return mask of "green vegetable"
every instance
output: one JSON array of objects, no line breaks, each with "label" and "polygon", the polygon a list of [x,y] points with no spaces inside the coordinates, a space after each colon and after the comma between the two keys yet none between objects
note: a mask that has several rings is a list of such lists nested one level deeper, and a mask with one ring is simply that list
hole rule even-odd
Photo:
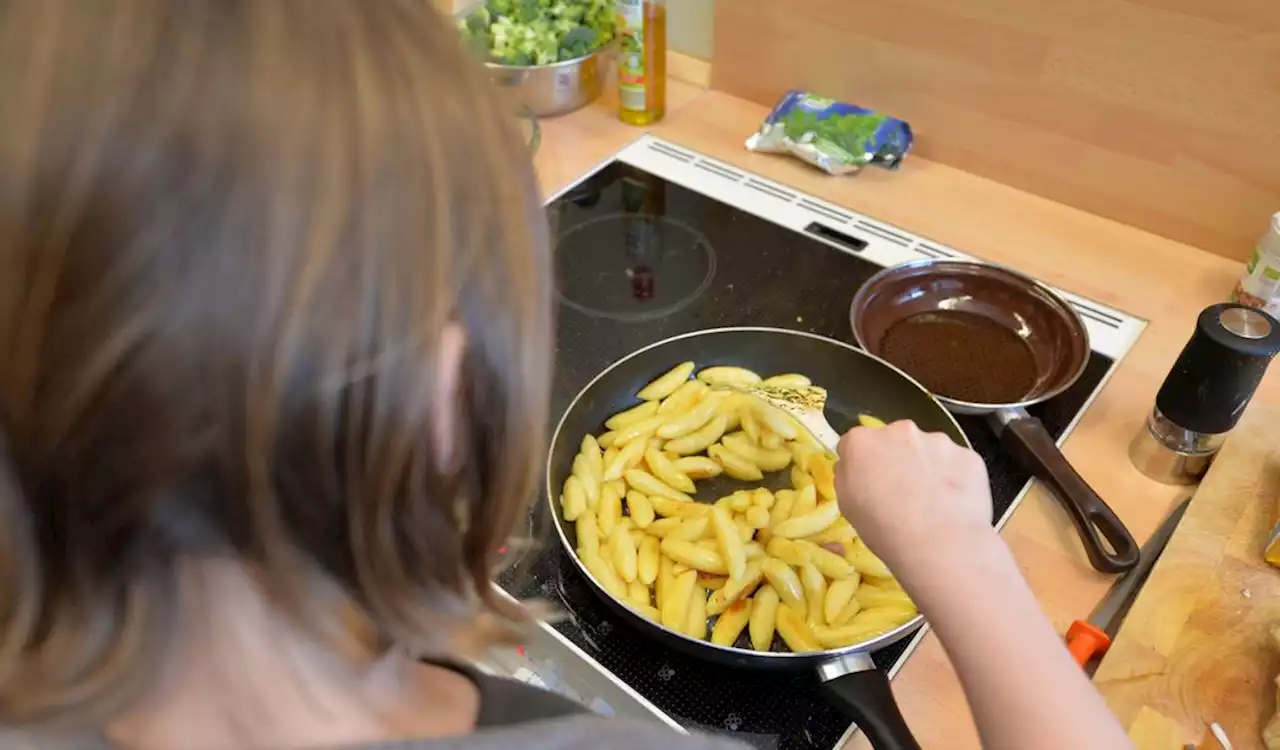
[{"label": "green vegetable", "polygon": [[613,0],[488,0],[487,4],[458,22],[458,28],[468,45],[494,62],[512,65],[544,65],[583,56],[609,43],[617,35]]},{"label": "green vegetable", "polygon": [[854,157],[860,158],[868,151],[867,146],[886,119],[883,115],[873,114],[857,115],[853,114],[843,115],[834,114],[821,119],[813,112],[798,108],[786,114],[781,120],[788,138],[798,141],[813,142],[816,147],[831,156],[844,161]]}]

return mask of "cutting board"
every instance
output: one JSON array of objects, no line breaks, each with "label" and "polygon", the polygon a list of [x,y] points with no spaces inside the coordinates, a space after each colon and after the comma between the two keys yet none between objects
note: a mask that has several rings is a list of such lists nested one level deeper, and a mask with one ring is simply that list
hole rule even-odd
[{"label": "cutting board", "polygon": [[1096,673],[1094,681],[1139,748],[1181,749],[1189,743],[1201,748],[1219,748],[1206,728],[1213,721],[1220,725],[1236,750],[1262,747],[1261,730],[1276,709],[1274,679],[1280,671],[1280,652],[1271,641],[1270,628],[1280,627],[1280,570],[1267,565],[1261,556],[1280,494],[1280,405],[1253,404],[1228,439],[1203,482]]}]

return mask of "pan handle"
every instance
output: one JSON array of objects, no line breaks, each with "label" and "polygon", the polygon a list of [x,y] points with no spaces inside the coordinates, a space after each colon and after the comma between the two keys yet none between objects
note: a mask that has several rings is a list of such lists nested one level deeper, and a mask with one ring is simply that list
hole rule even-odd
[{"label": "pan handle", "polygon": [[1121,573],[1134,567],[1139,559],[1139,548],[1131,534],[1112,510],[1074,469],[1065,458],[1039,419],[1031,416],[1024,411],[1007,409],[996,413],[995,420],[1004,428],[999,430],[1002,448],[1048,486],[1069,514],[1078,531],[1086,553],[1094,568],[1105,573]]},{"label": "pan handle", "polygon": [[886,675],[876,667],[867,654],[860,653],[822,664],[819,669],[823,690],[831,701],[866,734],[872,746],[878,750],[919,750],[920,746],[915,740],[898,707]]}]

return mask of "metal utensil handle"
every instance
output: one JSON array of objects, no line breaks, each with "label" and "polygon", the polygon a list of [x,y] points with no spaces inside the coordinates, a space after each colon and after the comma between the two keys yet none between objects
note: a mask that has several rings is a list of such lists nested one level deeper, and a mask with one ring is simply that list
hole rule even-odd
[{"label": "metal utensil handle", "polygon": [[1133,568],[1139,561],[1139,547],[1121,520],[1065,459],[1040,420],[1022,412],[1010,419],[999,419],[1005,424],[1000,436],[1002,448],[1049,487],[1070,516],[1078,531],[1086,553],[1094,568],[1105,573],[1120,573]]},{"label": "metal utensil handle", "polygon": [[904,719],[893,695],[887,675],[876,667],[867,654],[860,654],[823,665],[819,670],[823,690],[830,700],[866,734],[872,746],[878,750],[919,750],[919,746]]}]

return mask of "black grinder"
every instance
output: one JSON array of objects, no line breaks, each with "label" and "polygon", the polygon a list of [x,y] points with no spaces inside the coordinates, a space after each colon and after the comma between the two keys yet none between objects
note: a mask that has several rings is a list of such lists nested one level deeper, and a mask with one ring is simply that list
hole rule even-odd
[{"label": "black grinder", "polygon": [[1229,432],[1236,425],[1252,397],[1273,357],[1280,351],[1280,321],[1260,310],[1232,302],[1210,306],[1199,314],[1195,330],[1159,390],[1154,407],[1143,429],[1130,446],[1130,459],[1145,475],[1167,484],[1193,484],[1203,476]]}]

